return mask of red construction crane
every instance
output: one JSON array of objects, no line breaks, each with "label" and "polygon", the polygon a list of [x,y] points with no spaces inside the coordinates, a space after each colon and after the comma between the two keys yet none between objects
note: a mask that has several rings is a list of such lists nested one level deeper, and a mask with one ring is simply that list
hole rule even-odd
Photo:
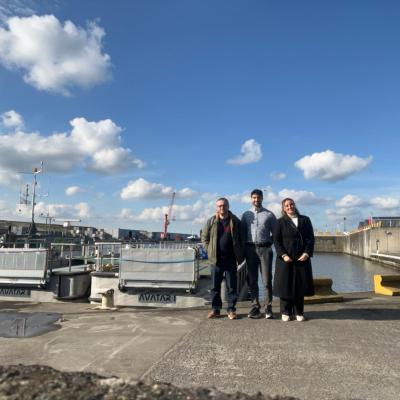
[{"label": "red construction crane", "polygon": [[176,193],[174,191],[172,194],[171,202],[168,211],[168,213],[164,214],[164,218],[163,231],[160,238],[166,240],[167,238],[168,232],[168,224],[169,226],[171,219],[172,221],[172,211],[174,203]]}]

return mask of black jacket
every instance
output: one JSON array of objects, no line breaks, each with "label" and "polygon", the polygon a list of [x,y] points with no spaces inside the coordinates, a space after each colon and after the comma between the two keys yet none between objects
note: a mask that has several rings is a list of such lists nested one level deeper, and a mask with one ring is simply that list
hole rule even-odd
[{"label": "black jacket", "polygon": [[[305,252],[311,257],[313,256],[314,246],[314,237],[313,228],[310,219],[306,216],[298,215],[298,227],[295,226],[291,219],[287,216],[280,217],[275,225],[274,236],[274,245],[277,253],[276,259],[273,294],[277,296],[288,299],[292,299],[298,296],[310,296],[314,295],[314,288],[311,262],[310,258],[302,262],[296,260]],[[289,263],[285,262],[282,257],[285,253],[294,261]]]},{"label": "black jacket", "polygon": [[[204,245],[206,250],[208,254],[208,259],[213,263],[217,263],[217,248],[218,226],[218,217],[214,216],[208,219],[201,232],[201,240]],[[229,211],[231,230],[233,245],[234,255],[239,266],[244,260],[244,256],[243,241],[241,235],[241,222],[234,214]]]}]

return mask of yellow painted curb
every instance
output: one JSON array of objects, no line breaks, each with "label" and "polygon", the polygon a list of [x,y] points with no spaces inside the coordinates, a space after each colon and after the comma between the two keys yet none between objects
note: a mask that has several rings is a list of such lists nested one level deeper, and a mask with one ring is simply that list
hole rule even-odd
[{"label": "yellow painted curb", "polygon": [[374,290],[376,294],[379,294],[391,296],[400,296],[400,275],[374,275]]}]

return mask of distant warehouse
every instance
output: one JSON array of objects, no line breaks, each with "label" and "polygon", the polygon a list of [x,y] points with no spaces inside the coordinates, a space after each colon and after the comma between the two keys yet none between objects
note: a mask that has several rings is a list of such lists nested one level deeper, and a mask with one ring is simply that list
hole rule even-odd
[{"label": "distant warehouse", "polygon": [[384,228],[400,227],[400,217],[371,217],[367,219],[364,219],[366,220],[360,222],[358,228],[364,228],[370,225],[372,225]]}]

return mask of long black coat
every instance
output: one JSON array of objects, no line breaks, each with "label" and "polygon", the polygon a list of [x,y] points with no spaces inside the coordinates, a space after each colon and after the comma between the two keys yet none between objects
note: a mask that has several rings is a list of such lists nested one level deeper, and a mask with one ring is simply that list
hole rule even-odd
[{"label": "long black coat", "polygon": [[[313,228],[310,219],[306,216],[298,215],[298,228],[287,215],[278,219],[274,231],[274,245],[277,253],[276,258],[274,282],[273,292],[275,296],[287,299],[293,299],[296,297],[310,296],[314,295],[314,288],[311,262],[310,258],[303,262],[295,261],[305,252],[312,258],[314,247],[314,237]],[[289,263],[285,262],[282,257],[285,253],[294,261]]]}]

